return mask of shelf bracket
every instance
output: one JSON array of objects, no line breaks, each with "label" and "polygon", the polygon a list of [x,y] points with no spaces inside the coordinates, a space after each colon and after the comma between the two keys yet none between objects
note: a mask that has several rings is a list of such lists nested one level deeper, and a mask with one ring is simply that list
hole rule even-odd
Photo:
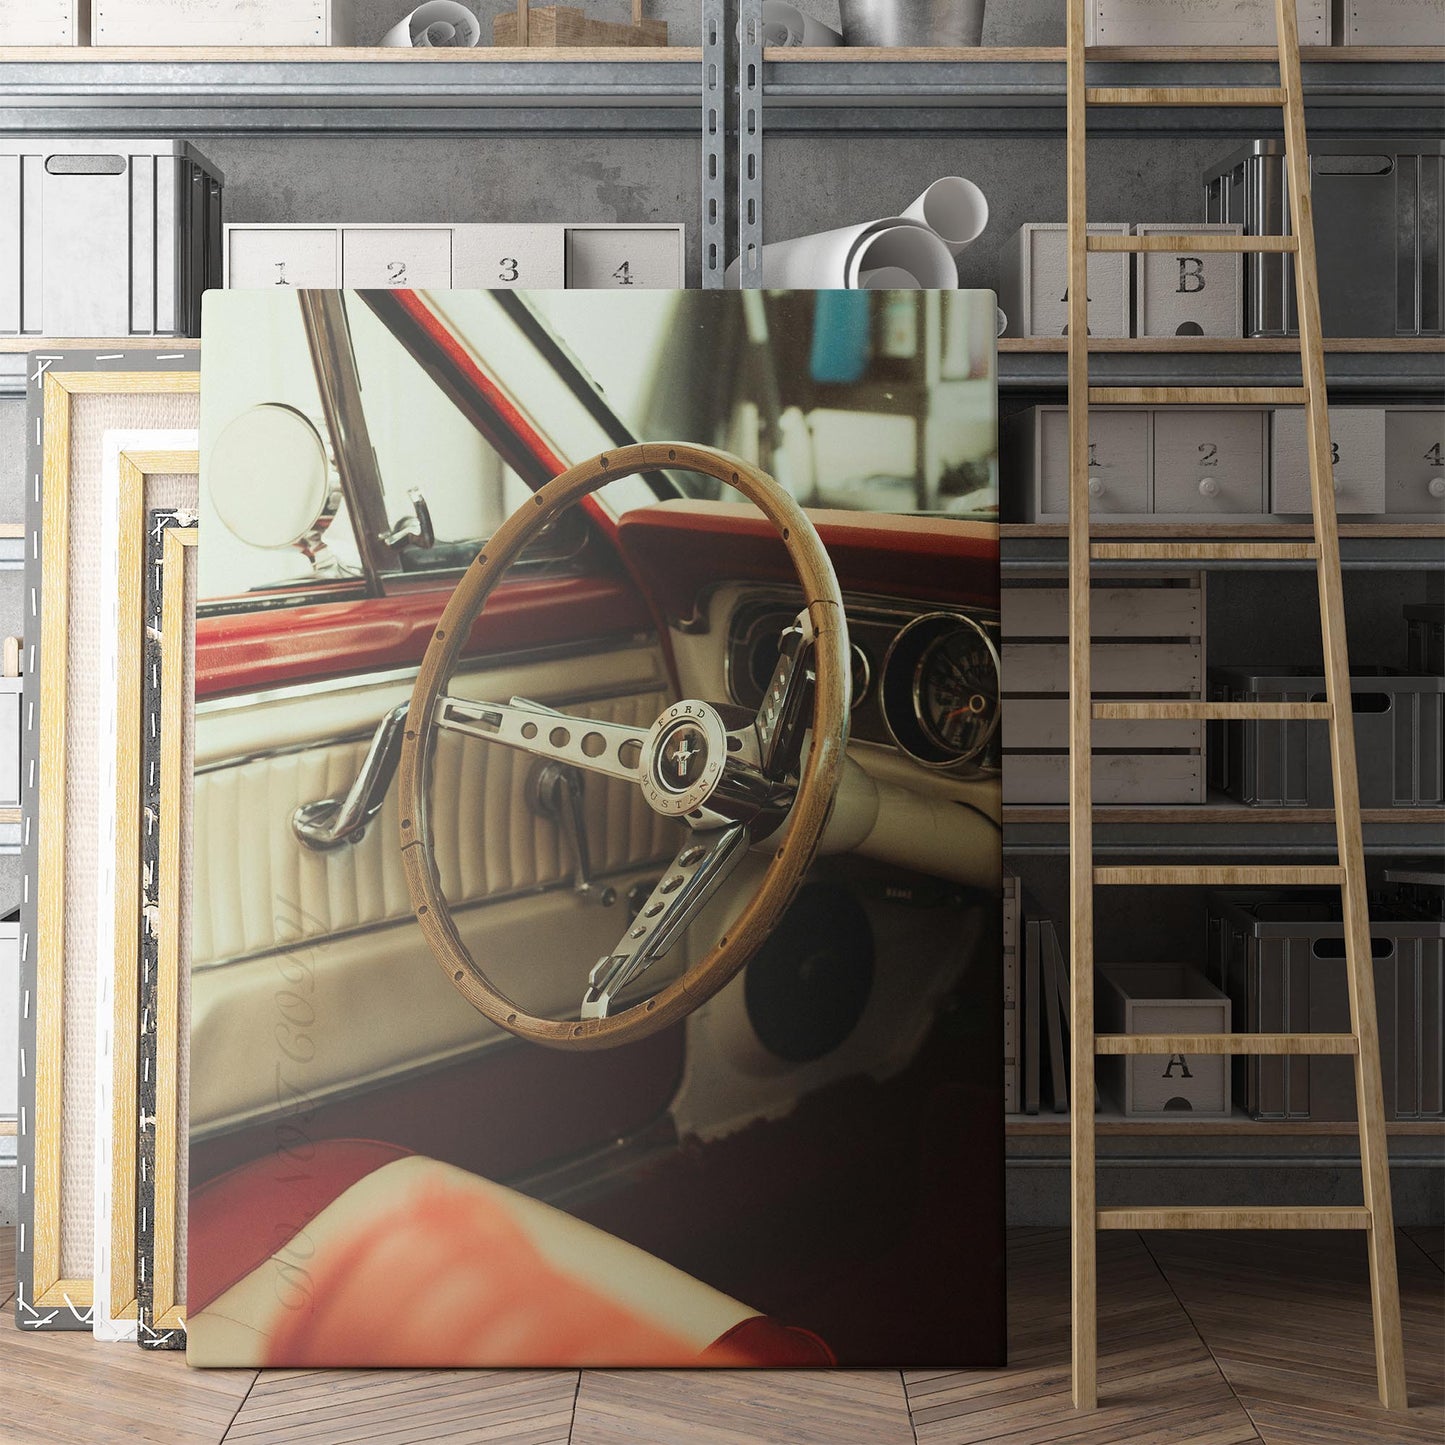
[{"label": "shelf bracket", "polygon": [[727,261],[727,119],[729,78],[727,24],[728,0],[701,0],[703,51],[702,61],[701,276],[703,289],[722,289]]},{"label": "shelf bracket", "polygon": [[739,13],[738,32],[738,160],[737,173],[739,265],[739,283],[742,288],[760,288],[763,283],[761,254],[762,242],[763,45],[762,0],[737,0]]}]

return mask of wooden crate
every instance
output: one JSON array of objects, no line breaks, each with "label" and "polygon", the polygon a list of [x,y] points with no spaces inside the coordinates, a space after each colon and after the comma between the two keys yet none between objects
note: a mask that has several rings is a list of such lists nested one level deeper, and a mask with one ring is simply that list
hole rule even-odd
[{"label": "wooden crate", "polygon": [[[1134,257],[1136,302],[1134,334],[1141,337],[1193,335],[1235,338],[1243,336],[1243,254],[1236,252],[1200,251],[1164,252],[1140,252]],[[1136,235],[1242,234],[1242,225],[1235,223],[1168,223],[1136,224]]]},{"label": "wooden crate", "polygon": [[[998,300],[1008,320],[1006,335],[1016,337],[1067,335],[1068,307],[1067,293],[1068,233],[1064,223],[1032,223],[1024,225],[1000,251]],[[1128,253],[1093,252],[1087,258],[1089,334],[1097,337],[1129,337],[1131,330],[1130,259]],[[1129,234],[1128,223],[1088,223],[1088,234]]]},{"label": "wooden crate", "polygon": [[91,43],[96,46],[341,46],[353,43],[351,6],[348,0],[92,0]]},{"label": "wooden crate", "polygon": [[[1001,591],[1003,800],[1010,805],[1062,805],[1068,796],[1068,688],[1067,587],[1063,579],[1049,577],[1007,585]],[[1099,697],[1198,699],[1205,695],[1205,617],[1202,573],[1184,573],[1095,584],[1092,607],[1094,692]],[[1198,804],[1205,796],[1204,727],[1198,720],[1100,720],[1093,723],[1095,803],[1134,805]]]},{"label": "wooden crate", "polygon": [[500,47],[560,48],[565,47],[657,47],[669,44],[667,22],[642,18],[640,0],[632,0],[632,24],[596,21],[579,8],[563,6],[530,7],[527,0],[519,0],[517,10],[500,13],[493,19],[493,45]]},{"label": "wooden crate", "polygon": [[[1274,0],[1087,0],[1087,44],[1103,46],[1274,46],[1277,38]],[[1331,43],[1331,13],[1329,0],[1297,0],[1298,33],[1301,46],[1322,46]],[[1380,0],[1352,0],[1356,5],[1376,3]]]},{"label": "wooden crate", "polygon": [[1334,43],[1348,46],[1439,46],[1445,36],[1445,0],[1333,0]]}]

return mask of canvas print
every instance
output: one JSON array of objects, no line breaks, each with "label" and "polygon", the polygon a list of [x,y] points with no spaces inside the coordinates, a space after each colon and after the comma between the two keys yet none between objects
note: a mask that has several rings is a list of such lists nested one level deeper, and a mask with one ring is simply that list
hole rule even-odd
[{"label": "canvas print", "polygon": [[200,1366],[922,1366],[1000,1363],[1004,1355],[997,470],[994,296],[983,292],[297,292],[209,294],[203,342],[190,927],[186,1334],[188,1359]]}]

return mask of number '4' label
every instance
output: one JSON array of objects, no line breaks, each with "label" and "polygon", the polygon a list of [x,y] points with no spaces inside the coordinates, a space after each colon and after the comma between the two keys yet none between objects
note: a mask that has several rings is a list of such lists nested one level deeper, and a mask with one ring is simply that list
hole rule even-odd
[{"label": "number '4' label", "polygon": [[631,285],[635,284],[630,268],[630,262],[624,261],[613,274],[613,278],[621,285]]}]

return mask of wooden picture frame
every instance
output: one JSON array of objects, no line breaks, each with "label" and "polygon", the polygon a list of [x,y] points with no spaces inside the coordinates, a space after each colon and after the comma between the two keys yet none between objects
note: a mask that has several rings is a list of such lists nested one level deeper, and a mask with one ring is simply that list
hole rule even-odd
[{"label": "wooden picture frame", "polygon": [[110,612],[101,629],[99,667],[112,711],[102,711],[98,755],[100,835],[114,838],[114,848],[102,848],[96,904],[97,960],[97,1037],[94,1291],[92,1329],[98,1339],[134,1340],[138,1322],[137,1187],[137,1042],[140,1030],[139,921],[142,912],[141,805],[143,742],[142,675],[146,664],[147,552],[151,518],[161,506],[177,507],[193,521],[198,503],[198,440],[196,431],[121,431],[107,432],[103,468],[101,585]]},{"label": "wooden picture frame", "polygon": [[183,867],[184,839],[188,835],[193,741],[194,588],[197,533],[193,516],[172,511],[151,511],[148,529],[146,656],[143,719],[144,820],[141,858],[148,883],[133,929],[142,965],[138,1148],[138,1341],[144,1349],[185,1349],[184,1262],[179,1221],[188,1185],[178,1164],[187,1142],[180,1106],[188,1056],[187,979],[188,974],[187,883]]},{"label": "wooden picture frame", "polygon": [[102,433],[119,428],[194,429],[198,423],[199,355],[193,347],[168,350],[122,348],[105,352],[41,350],[31,354],[26,381],[30,410],[26,495],[25,670],[28,681],[22,731],[22,848],[24,873],[20,971],[19,1226],[17,1234],[16,1322],[22,1330],[90,1329],[93,1303],[93,1122],[88,1113],[94,1090],[95,1003],[93,879],[97,841],[85,829],[94,811],[95,787],[87,794],[85,776],[92,768],[99,682],[87,668],[82,642],[98,625],[99,589],[72,584],[89,576],[98,523],[95,482]]}]

